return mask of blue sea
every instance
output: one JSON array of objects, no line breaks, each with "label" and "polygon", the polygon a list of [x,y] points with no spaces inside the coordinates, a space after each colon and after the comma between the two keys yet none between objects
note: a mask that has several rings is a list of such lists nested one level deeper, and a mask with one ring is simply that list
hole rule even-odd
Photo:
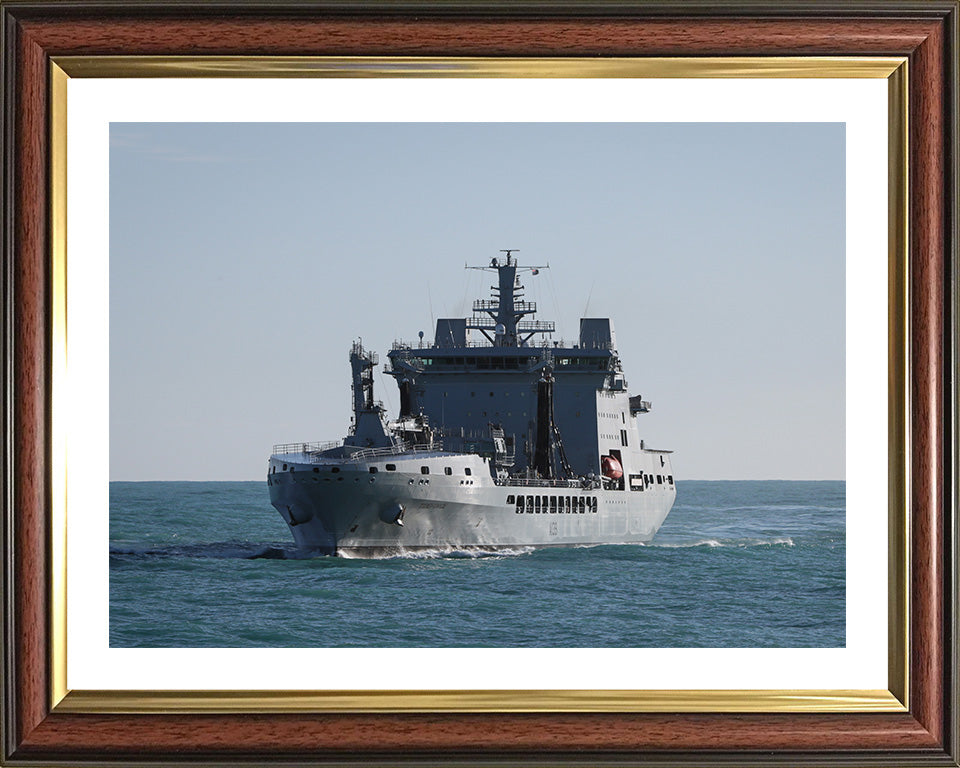
[{"label": "blue sea", "polygon": [[374,560],[302,556],[269,500],[264,482],[114,482],[110,484],[110,642],[112,647],[841,647],[845,645],[845,482],[679,481],[676,504],[654,540],[648,545],[519,551],[509,554],[425,556]]}]

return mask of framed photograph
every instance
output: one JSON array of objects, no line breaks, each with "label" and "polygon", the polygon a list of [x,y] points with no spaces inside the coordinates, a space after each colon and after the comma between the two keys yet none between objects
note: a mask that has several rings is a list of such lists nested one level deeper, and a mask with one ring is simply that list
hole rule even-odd
[{"label": "framed photograph", "polygon": [[3,760],[11,764],[172,762],[239,763],[845,763],[958,765],[956,445],[956,3],[736,5],[327,5],[3,2],[5,511]]}]

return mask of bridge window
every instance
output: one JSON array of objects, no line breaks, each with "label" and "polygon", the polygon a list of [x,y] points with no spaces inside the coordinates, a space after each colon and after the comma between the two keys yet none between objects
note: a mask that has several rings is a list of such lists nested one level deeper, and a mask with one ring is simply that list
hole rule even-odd
[{"label": "bridge window", "polygon": [[371,474],[375,474],[378,472],[378,468],[375,466],[370,466],[369,469],[369,473]]},{"label": "bridge window", "polygon": [[526,513],[533,513],[534,509],[533,496],[526,496]]},{"label": "bridge window", "polygon": [[557,509],[557,497],[550,497],[550,513],[556,513]]},{"label": "bridge window", "polygon": [[420,470],[422,475],[426,475],[430,473],[430,471],[429,466],[421,466]]},{"label": "bridge window", "polygon": [[515,497],[512,495],[508,495],[506,500],[506,504],[513,504],[515,501]]},{"label": "bridge window", "polygon": [[674,484],[673,477],[671,474],[669,477],[668,475],[668,481],[670,485],[672,485]]},{"label": "bridge window", "polygon": [[464,470],[465,475],[469,476],[472,475],[472,471],[470,467],[465,467]]},{"label": "bridge window", "polygon": [[396,471],[396,466],[397,465],[389,463],[385,465],[385,469],[388,471]]},{"label": "bridge window", "polygon": [[452,468],[450,467],[445,467],[444,470],[445,475],[452,475]]}]

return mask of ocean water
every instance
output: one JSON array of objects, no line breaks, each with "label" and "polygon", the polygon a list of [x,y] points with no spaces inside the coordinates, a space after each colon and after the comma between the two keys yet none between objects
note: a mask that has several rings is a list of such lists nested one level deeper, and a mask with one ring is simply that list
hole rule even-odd
[{"label": "ocean water", "polygon": [[115,647],[838,647],[845,645],[845,484],[841,482],[745,481],[678,481],[677,502],[655,539],[649,545],[535,550],[475,556],[439,555],[372,560],[301,556],[261,482],[114,482],[110,484],[110,644]]}]

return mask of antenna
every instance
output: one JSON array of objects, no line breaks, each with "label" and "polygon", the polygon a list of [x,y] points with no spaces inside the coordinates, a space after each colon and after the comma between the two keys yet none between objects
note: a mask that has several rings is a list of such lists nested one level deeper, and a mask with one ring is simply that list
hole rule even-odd
[{"label": "antenna", "polygon": [[507,258],[507,265],[510,265],[511,261],[511,253],[520,251],[517,249],[500,249],[500,252],[505,253]]}]

